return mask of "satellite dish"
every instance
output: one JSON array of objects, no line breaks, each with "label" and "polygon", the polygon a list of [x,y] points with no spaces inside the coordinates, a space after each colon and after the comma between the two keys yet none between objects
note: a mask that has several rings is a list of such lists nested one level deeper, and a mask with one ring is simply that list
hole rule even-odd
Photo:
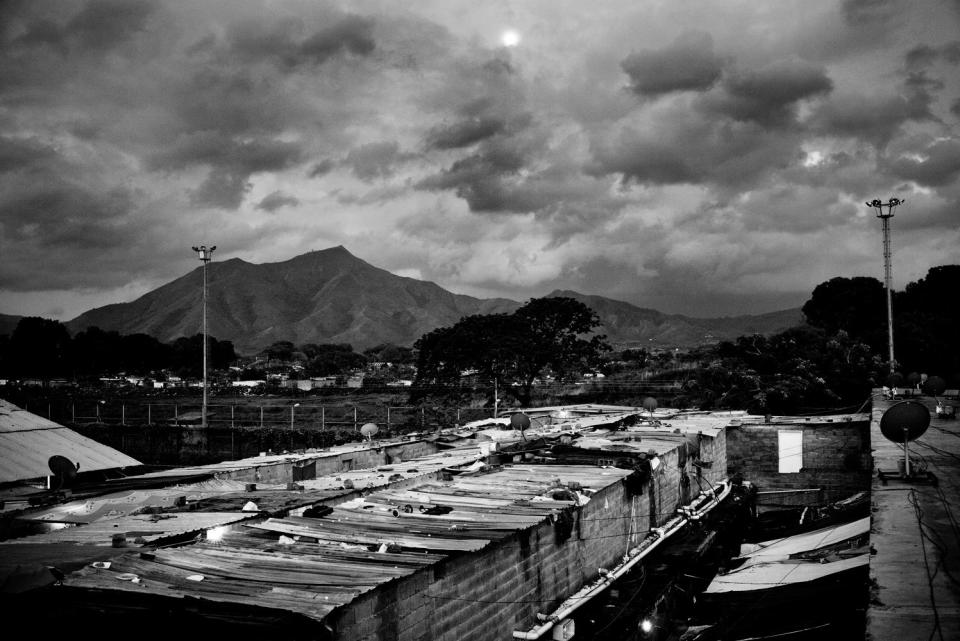
[{"label": "satellite dish", "polygon": [[510,420],[510,424],[512,428],[519,431],[525,443],[526,441],[524,431],[530,427],[531,423],[530,418],[524,413],[521,412],[512,414]]},{"label": "satellite dish", "polygon": [[929,411],[922,403],[915,401],[902,401],[891,406],[883,415],[880,422],[880,429],[884,436],[889,440],[896,443],[904,443],[914,440],[922,435],[929,426],[931,418]]},{"label": "satellite dish", "polygon": [[522,432],[530,427],[531,422],[529,416],[521,412],[522,413],[515,413],[511,415],[510,422],[511,427]]},{"label": "satellite dish", "polygon": [[938,376],[929,376],[923,386],[924,391],[928,394],[935,397],[942,395],[946,388],[946,383],[944,379]]},{"label": "satellite dish", "polygon": [[372,436],[376,434],[379,430],[378,426],[373,423],[365,423],[360,429],[361,434],[367,437],[368,440],[372,440]]},{"label": "satellite dish", "polygon": [[[902,444],[904,452],[903,470],[895,476],[908,481],[917,480],[930,477],[925,473],[915,475],[910,472],[909,442],[918,438],[928,429],[931,419],[929,411],[925,405],[916,401],[902,401],[891,406],[882,416],[880,422],[880,428],[883,435],[892,442]],[[882,471],[878,470],[881,480],[885,479],[885,475]]]},{"label": "satellite dish", "polygon": [[79,463],[75,464],[65,456],[59,455],[53,455],[48,460],[48,466],[56,480],[56,487],[51,489],[59,489],[62,487],[70,485],[76,477]]}]

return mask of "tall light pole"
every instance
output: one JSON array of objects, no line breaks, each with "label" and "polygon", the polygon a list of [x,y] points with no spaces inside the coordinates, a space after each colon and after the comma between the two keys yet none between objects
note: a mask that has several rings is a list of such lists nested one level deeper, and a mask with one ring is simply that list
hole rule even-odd
[{"label": "tall light pole", "polygon": [[202,324],[203,344],[202,348],[203,356],[203,397],[202,404],[201,425],[202,429],[207,427],[207,400],[208,394],[207,371],[207,265],[212,259],[212,254],[216,246],[208,248],[204,245],[197,247],[195,246],[191,248],[198,253],[198,256],[203,265],[202,315]]},{"label": "tall light pole", "polygon": [[[891,245],[890,236],[890,220],[894,215],[895,208],[906,201],[891,197],[886,204],[877,198],[865,204],[869,207],[875,209],[877,217],[882,221],[884,268],[887,309],[889,357],[890,374],[894,374],[895,368],[892,308]],[[883,212],[886,207],[886,213]]]}]

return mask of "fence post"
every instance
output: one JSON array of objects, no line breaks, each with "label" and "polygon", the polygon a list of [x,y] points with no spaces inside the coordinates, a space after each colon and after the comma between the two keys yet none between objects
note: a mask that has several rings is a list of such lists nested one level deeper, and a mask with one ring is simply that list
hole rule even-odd
[{"label": "fence post", "polygon": [[72,423],[76,423],[75,409],[75,403],[71,402],[71,421]]},{"label": "fence post", "polygon": [[174,407],[174,422],[177,423],[179,422],[178,406],[175,402]]},{"label": "fence post", "polygon": [[121,425],[126,425],[125,418],[125,404],[124,402],[121,406]]},{"label": "fence post", "polygon": [[425,407],[421,406],[421,429],[425,429]]},{"label": "fence post", "polygon": [[[234,422],[235,414],[235,405],[231,405],[231,424],[230,426],[232,430],[235,426]],[[233,456],[233,446],[231,446],[231,456]],[[233,439],[232,433],[231,435],[231,439]]]},{"label": "fence post", "polygon": [[390,429],[391,425],[391,419],[390,408],[389,404],[386,408],[386,425],[388,430]]},{"label": "fence post", "polygon": [[148,403],[147,410],[148,408],[148,412],[147,423],[148,425],[152,424],[152,404]]},{"label": "fence post", "polygon": [[321,431],[325,431],[325,406],[321,404]]},{"label": "fence post", "polygon": [[48,401],[48,420],[52,420],[51,404]]},{"label": "fence post", "polygon": [[264,412],[263,405],[261,405],[260,408],[260,428],[263,428],[264,424]]},{"label": "fence post", "polygon": [[458,405],[456,412],[456,424],[459,428],[460,424],[460,408]]},{"label": "fence post", "polygon": [[353,415],[354,431],[357,431],[358,427],[357,422],[357,408],[354,404],[353,411]]}]

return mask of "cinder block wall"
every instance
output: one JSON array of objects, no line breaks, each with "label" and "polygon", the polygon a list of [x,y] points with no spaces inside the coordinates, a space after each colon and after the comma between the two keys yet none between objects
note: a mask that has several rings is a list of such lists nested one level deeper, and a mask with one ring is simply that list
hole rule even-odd
[{"label": "cinder block wall", "polygon": [[[350,452],[318,455],[315,459],[303,458],[302,461],[315,460],[315,476],[334,475],[344,471],[377,467],[389,464],[398,464],[418,457],[436,453],[437,449],[435,444],[424,441],[413,441],[408,443],[404,443]],[[293,481],[293,462],[281,462],[267,465],[220,473],[218,477],[247,482],[284,483]]]},{"label": "cinder block wall", "polygon": [[618,482],[595,494],[588,504],[575,511],[575,521],[569,538],[559,542],[553,522],[545,522],[492,544],[477,553],[460,555],[372,590],[332,614],[329,620],[336,638],[355,640],[394,639],[417,641],[450,641],[511,638],[514,629],[528,629],[536,620],[537,612],[550,613],[562,600],[598,576],[598,568],[615,565],[629,549],[641,541],[650,526],[651,493],[661,502],[656,515],[676,509],[680,471],[675,450],[668,455],[644,492],[629,498],[625,484]]},{"label": "cinder block wall", "polygon": [[[815,488],[821,488],[820,493],[785,494],[775,498],[760,497],[758,503],[793,505],[824,503],[841,499],[869,488],[871,472],[869,425],[866,421],[805,426],[781,425],[749,425],[727,428],[727,471],[730,476],[740,473],[744,479],[756,484],[759,491],[793,490]],[[778,430],[802,430],[803,435],[802,471],[795,473],[779,473]]]}]

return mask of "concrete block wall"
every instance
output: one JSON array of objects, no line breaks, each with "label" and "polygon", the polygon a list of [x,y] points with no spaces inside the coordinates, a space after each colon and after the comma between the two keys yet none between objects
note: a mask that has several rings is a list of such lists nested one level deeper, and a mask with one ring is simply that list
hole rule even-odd
[{"label": "concrete block wall", "polygon": [[[301,461],[316,461],[315,476],[335,475],[341,472],[357,469],[374,468],[389,464],[394,464],[435,453],[437,449],[435,444],[424,441],[412,441],[412,442],[349,452],[335,453],[320,453],[313,459],[302,457]],[[245,482],[284,483],[293,481],[293,462],[280,462],[245,469],[219,473],[217,477]]]},{"label": "concrete block wall", "polygon": [[700,482],[706,485],[708,481],[714,485],[728,477],[727,468],[727,436],[725,430],[721,430],[715,437],[703,435],[700,442],[700,459],[704,462],[710,462],[710,468],[701,468],[702,478],[707,479]]},{"label": "concrete block wall", "polygon": [[[819,488],[821,492],[798,493],[794,496],[785,493],[775,498],[758,497],[758,505],[765,502],[789,505],[804,505],[831,502],[869,488],[871,475],[869,425],[866,421],[839,424],[791,425],[748,425],[727,428],[727,471],[730,477],[738,473],[746,480],[755,484],[759,492]],[[802,471],[795,473],[779,473],[778,430],[802,430]]]},{"label": "concrete block wall", "polygon": [[[623,483],[616,483],[595,494],[587,505],[575,510],[575,522],[569,538],[558,543],[553,522],[546,521],[493,543],[477,553],[454,556],[410,576],[373,589],[331,615],[330,620],[336,638],[356,640],[391,639],[418,641],[449,641],[511,638],[513,629],[527,629],[536,622],[537,612],[550,613],[564,598],[598,576],[598,568],[612,566],[621,560],[626,551],[640,540],[648,527],[649,502],[646,493],[630,498]],[[666,498],[667,489],[654,488],[656,493]],[[631,520],[631,502],[636,518]],[[635,536],[628,542],[631,527]],[[668,505],[676,500],[664,499]]]}]

